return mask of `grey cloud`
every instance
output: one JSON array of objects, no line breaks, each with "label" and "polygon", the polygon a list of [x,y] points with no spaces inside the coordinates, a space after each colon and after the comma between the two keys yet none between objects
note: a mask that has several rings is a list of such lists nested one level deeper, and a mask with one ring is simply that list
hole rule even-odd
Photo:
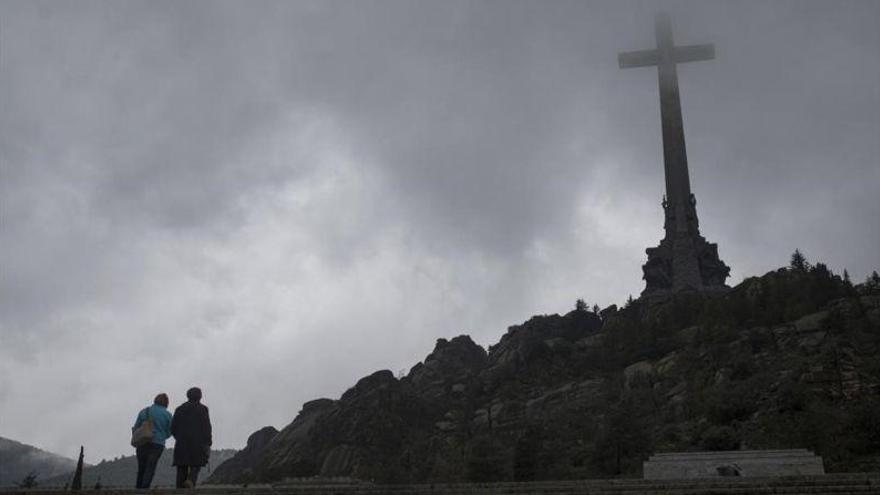
[{"label": "grey cloud", "polygon": [[[652,14],[660,6],[673,12],[678,43],[716,43],[717,59],[680,67],[688,151],[703,233],[720,248],[736,279],[780,266],[795,247],[859,278],[878,266],[880,204],[874,185],[880,181],[879,6],[864,2],[649,2],[377,1],[298,2],[0,2],[0,315],[0,415],[7,435],[59,450],[79,441],[56,430],[33,433],[34,417],[49,425],[49,401],[27,395],[31,385],[87,402],[58,424],[65,431],[109,421],[124,430],[131,410],[160,383],[181,389],[200,381],[212,397],[241,396],[241,402],[216,411],[229,446],[239,446],[250,431],[269,421],[280,427],[305,399],[336,393],[377,367],[407,368],[429,351],[434,338],[467,331],[485,344],[530,314],[566,310],[577,296],[605,305],[639,292],[643,249],[662,237],[660,202],[663,185],[655,70],[618,70],[616,53],[653,45]],[[93,447],[105,457],[119,454],[118,439],[102,434]],[[139,365],[160,367],[156,385],[136,379]],[[121,391],[111,406],[98,387]],[[276,392],[254,386],[275,379]],[[6,405],[18,402],[30,414],[19,414]]]}]

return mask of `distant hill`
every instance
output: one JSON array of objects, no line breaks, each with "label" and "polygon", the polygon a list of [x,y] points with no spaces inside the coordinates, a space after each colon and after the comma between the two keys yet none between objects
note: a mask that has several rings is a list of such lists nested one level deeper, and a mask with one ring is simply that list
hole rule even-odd
[{"label": "distant hill", "polygon": [[75,470],[76,461],[56,454],[44,451],[35,447],[6,438],[0,437],[0,486],[12,486],[21,481],[32,472],[37,475],[37,481]]},{"label": "distant hill", "polygon": [[723,294],[689,292],[631,301],[622,309],[586,310],[586,303],[566,315],[543,315],[511,328],[486,351],[467,336],[438,340],[433,352],[401,379],[385,369],[363,378],[337,400],[319,399],[307,402],[293,421],[279,432],[267,427],[254,434],[236,458],[218,467],[210,483],[272,482],[297,477],[346,477],[383,483],[575,479],[641,476],[642,460],[654,452],[706,450],[809,448],[823,457],[827,471],[880,471],[880,275],[857,287],[822,265],[799,264],[746,280]]},{"label": "distant hill", "polygon": [[[83,488],[93,488],[100,477],[102,487],[134,487],[137,470],[137,461],[135,455],[130,455],[107,461],[103,461],[96,465],[85,468],[83,472]],[[161,457],[152,483],[152,487],[169,486],[175,486],[176,469],[171,465],[173,457],[174,449],[165,449]],[[220,450],[212,450],[209,466],[203,469],[200,475],[200,485],[211,473],[213,468],[230,459],[238,452],[233,449],[222,449]],[[40,482],[41,486],[55,486],[62,487],[72,479],[72,468],[66,473]]]}]

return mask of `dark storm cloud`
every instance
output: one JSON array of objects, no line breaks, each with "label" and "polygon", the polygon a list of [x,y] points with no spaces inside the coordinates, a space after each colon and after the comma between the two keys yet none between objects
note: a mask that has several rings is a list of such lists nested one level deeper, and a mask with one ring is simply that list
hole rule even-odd
[{"label": "dark storm cloud", "polygon": [[[133,410],[159,387],[177,394],[196,381],[224,407],[216,410],[223,446],[240,446],[249,432],[269,422],[281,427],[310,397],[338,394],[359,376],[379,368],[405,369],[424,356],[436,338],[470,331],[482,344],[495,341],[506,326],[536,313],[566,310],[577,296],[606,305],[639,292],[644,249],[662,236],[660,203],[663,182],[655,69],[618,70],[617,52],[653,47],[652,16],[660,6],[672,12],[679,44],[715,43],[717,59],[679,66],[690,165],[703,232],[733,269],[734,281],[784,264],[795,247],[859,278],[877,267],[880,134],[880,6],[869,2],[510,2],[325,1],[321,2],[6,2],[0,3],[0,211],[3,278],[0,282],[0,434],[61,451],[83,440],[69,433],[101,422],[123,431]],[[104,433],[91,440],[95,456],[117,455],[120,439]],[[51,414],[58,397],[78,403],[60,420]],[[152,384],[139,379],[144,368],[157,370]]]}]

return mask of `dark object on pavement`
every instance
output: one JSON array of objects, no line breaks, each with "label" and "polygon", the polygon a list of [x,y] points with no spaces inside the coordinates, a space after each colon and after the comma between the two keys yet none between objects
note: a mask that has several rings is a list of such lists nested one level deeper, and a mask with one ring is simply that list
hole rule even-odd
[{"label": "dark object on pavement", "polygon": [[719,475],[723,477],[734,476],[740,476],[740,467],[736,464],[725,464],[717,467],[716,469]]}]

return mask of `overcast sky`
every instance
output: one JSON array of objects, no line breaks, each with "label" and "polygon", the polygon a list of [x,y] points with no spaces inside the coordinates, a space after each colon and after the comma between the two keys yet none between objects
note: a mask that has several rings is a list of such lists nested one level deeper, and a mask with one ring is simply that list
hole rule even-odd
[{"label": "overcast sky", "polygon": [[379,369],[407,370],[432,350],[436,338],[467,333],[484,346],[533,314],[567,312],[580,297],[604,307],[641,292],[644,250],[661,239],[663,179],[656,69],[618,69],[617,52],[654,47],[653,14],[660,6],[671,12],[678,44],[715,43],[716,60],[678,66],[690,165],[702,231],[732,268],[730,284],[784,265],[795,248],[860,281],[880,263],[880,2],[864,0],[744,2],[353,0],[302,2],[0,2],[0,435],[72,457],[84,443],[88,462],[134,452],[128,445],[133,416],[160,391],[169,393],[174,408],[191,385],[201,386],[215,426],[215,446],[241,448],[250,432],[266,425],[286,426],[307,399],[338,396],[360,377]]}]

